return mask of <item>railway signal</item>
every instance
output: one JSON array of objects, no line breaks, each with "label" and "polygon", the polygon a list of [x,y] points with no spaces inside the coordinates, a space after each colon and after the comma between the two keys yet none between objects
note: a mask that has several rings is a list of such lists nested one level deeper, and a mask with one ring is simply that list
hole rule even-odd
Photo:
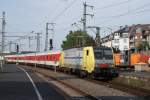
[{"label": "railway signal", "polygon": [[[46,32],[45,43],[45,47],[44,51],[47,51],[48,49],[48,39],[49,35],[48,37],[49,32],[47,31],[51,30],[52,37],[51,38],[49,42],[51,42],[50,45],[49,49],[52,50],[53,48],[53,41],[52,43],[54,36],[54,25],[57,23],[52,23],[54,22],[50,23],[46,23]],[[49,25],[51,25],[51,28],[49,28]]]}]

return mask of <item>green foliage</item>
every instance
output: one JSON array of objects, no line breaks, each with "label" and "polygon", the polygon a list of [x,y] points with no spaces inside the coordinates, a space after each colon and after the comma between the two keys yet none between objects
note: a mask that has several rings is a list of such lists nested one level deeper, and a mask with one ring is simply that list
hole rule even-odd
[{"label": "green foliage", "polygon": [[137,48],[139,51],[143,50],[141,51],[146,50],[150,50],[150,46],[147,41],[142,41],[144,42],[141,42]]},{"label": "green foliage", "polygon": [[68,35],[66,36],[66,40],[62,42],[61,48],[62,47],[64,49],[76,47],[88,46],[92,46],[95,45],[95,41],[94,41],[93,37],[92,37],[86,33],[85,33],[81,31],[74,31],[76,32],[70,31]]},{"label": "green foliage", "polygon": [[113,49],[112,47],[113,53],[120,53],[120,50],[113,47]]}]

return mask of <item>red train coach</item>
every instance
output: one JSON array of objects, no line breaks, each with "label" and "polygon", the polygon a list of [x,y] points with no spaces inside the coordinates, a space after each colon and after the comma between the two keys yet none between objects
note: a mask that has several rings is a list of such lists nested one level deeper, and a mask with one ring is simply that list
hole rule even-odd
[{"label": "red train coach", "polygon": [[59,51],[53,51],[51,52],[36,53],[23,54],[13,55],[9,55],[5,56],[6,61],[9,62],[13,62],[17,63],[16,62],[20,63],[24,63],[35,64],[35,63],[41,65],[57,66],[59,66],[60,58],[61,52]]}]

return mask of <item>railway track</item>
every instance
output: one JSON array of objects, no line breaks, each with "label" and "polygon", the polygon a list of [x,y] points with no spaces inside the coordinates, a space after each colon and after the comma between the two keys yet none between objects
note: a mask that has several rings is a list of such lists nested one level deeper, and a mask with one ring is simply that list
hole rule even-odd
[{"label": "railway track", "polygon": [[[38,72],[38,73],[42,74],[44,77],[50,78],[62,84],[62,85],[66,86],[71,89],[79,93],[79,94],[82,94],[85,98],[88,98],[89,100],[99,100],[99,99],[78,89],[78,88],[76,88],[64,82],[63,82],[61,80],[58,79],[57,78],[47,75],[41,72]],[[37,72],[37,71],[36,71]]]},{"label": "railway track", "polygon": [[75,91],[84,96],[85,99],[82,100],[99,100],[99,98],[98,98],[86,93],[87,92],[82,91],[79,89],[75,87],[74,87],[71,85],[58,79],[59,78],[56,78],[46,73],[44,73],[39,70],[35,70],[35,68],[30,67],[31,70],[36,72],[36,73],[40,74],[46,78],[49,79],[51,79],[58,82],[63,85],[66,86],[66,87],[71,89]]},{"label": "railway track", "polygon": [[[150,93],[150,91],[143,89],[141,89],[129,86],[122,84],[117,83],[110,81],[102,81],[90,79],[85,78],[84,80],[100,85],[106,86],[107,87],[112,88],[123,91],[124,92],[126,92],[136,96],[148,96]],[[76,91],[81,94],[85,96],[83,97],[85,97],[91,100],[99,100],[98,98],[86,93],[75,87],[71,86],[71,85],[64,82],[60,80],[45,73],[41,72],[39,71],[41,70],[33,70],[36,71],[38,73],[43,75],[44,77],[53,79],[54,80],[66,86],[67,87],[68,87],[74,90],[75,91]],[[61,73],[65,74],[63,72],[59,72]],[[72,75],[72,76],[77,77],[77,76]],[[43,68],[41,69],[46,69],[44,68]],[[31,66],[30,68],[32,68]]]}]

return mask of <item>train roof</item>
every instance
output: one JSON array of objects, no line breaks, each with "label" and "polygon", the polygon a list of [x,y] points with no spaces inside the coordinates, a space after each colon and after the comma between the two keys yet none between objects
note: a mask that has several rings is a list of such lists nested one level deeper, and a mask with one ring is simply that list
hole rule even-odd
[{"label": "train roof", "polygon": [[19,53],[8,55],[5,57],[12,56],[16,56],[29,55],[36,55],[34,54],[38,55],[42,55],[50,53],[60,53],[62,51],[58,50],[52,50],[54,51],[50,51],[38,52],[33,52],[23,53]]}]

